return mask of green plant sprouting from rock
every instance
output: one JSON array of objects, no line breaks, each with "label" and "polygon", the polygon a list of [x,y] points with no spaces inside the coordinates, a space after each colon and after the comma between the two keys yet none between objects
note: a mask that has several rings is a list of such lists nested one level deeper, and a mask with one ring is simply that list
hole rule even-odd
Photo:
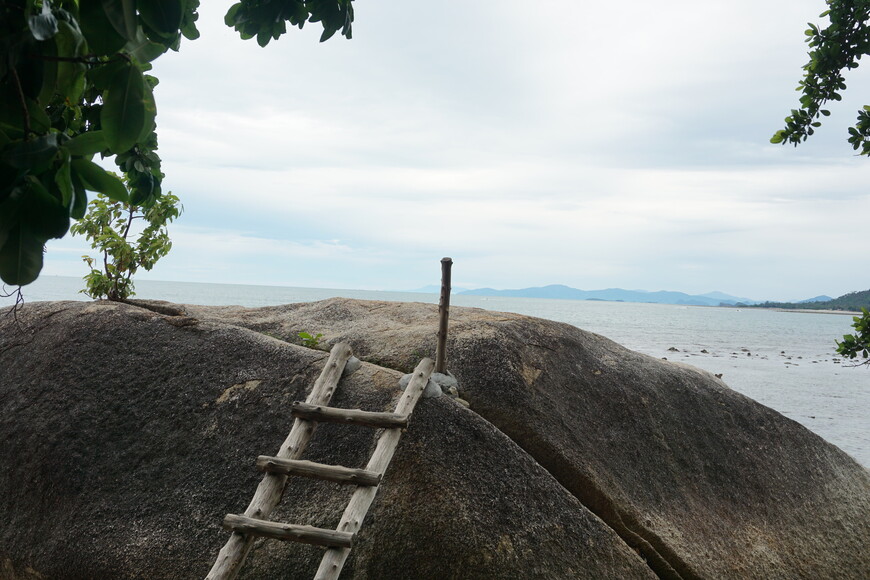
[{"label": "green plant sprouting from rock", "polygon": [[[172,246],[166,226],[179,216],[183,209],[179,204],[179,199],[170,192],[162,195],[155,201],[146,207],[116,200],[100,194],[89,204],[87,214],[70,228],[73,234],[86,236],[92,247],[102,253],[102,268],[97,267],[97,260],[89,256],[82,256],[92,271],[84,277],[86,288],[82,292],[95,299],[106,297],[111,300],[124,300],[135,294],[132,276],[140,269],[151,270],[157,261],[168,253]],[[135,220],[144,220],[141,224]]]},{"label": "green plant sprouting from rock", "polygon": [[302,332],[298,333],[299,338],[300,336],[302,346],[314,349],[318,348],[318,346],[323,335],[320,333],[313,335],[307,332]]}]

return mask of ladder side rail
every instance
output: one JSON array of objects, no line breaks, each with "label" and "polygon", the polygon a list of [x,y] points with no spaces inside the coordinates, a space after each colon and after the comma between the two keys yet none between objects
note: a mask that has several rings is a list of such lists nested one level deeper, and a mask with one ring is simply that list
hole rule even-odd
[{"label": "ladder side rail", "polygon": [[[377,492],[378,487],[357,487],[340,521],[337,530],[354,534],[358,532]],[[424,358],[416,367],[412,378],[396,407],[395,413],[409,416],[420,398],[433,371],[435,363],[430,358]],[[365,469],[383,475],[390,463],[402,434],[402,430],[397,427],[383,431],[377,443],[376,448]],[[350,548],[328,548],[325,552],[314,580],[336,580],[339,576],[346,560],[350,552]]]},{"label": "ladder side rail", "polygon": [[[334,394],[347,362],[353,354],[348,343],[337,343],[331,350],[329,357],[306,402],[316,405],[326,405]],[[255,536],[232,531],[231,536],[220,552],[206,580],[232,580],[236,578],[255,540]],[[265,473],[244,515],[250,518],[267,519],[275,507],[280,502],[288,476],[284,474]],[[293,427],[280,448],[277,457],[288,459],[299,459],[304,452],[314,432],[315,423],[301,419],[294,419]]]}]

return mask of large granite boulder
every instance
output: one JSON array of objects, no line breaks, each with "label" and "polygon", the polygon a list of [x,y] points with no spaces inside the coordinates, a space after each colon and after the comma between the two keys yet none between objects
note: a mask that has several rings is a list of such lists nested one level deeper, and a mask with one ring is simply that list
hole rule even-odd
[{"label": "large granite boulder", "polygon": [[[261,476],[253,467],[256,455],[275,453],[292,424],[288,411],[292,401],[305,398],[327,356],[212,317],[187,317],[171,305],[149,309],[114,303],[57,302],[28,304],[15,316],[0,314],[0,579],[203,578],[229,535],[220,526],[224,514],[243,512]],[[487,420],[446,397],[421,400],[341,577],[362,579],[419,578],[656,578],[643,559],[536,460]],[[335,527],[351,491],[347,487],[292,478],[274,520]],[[321,551],[310,546],[257,541],[241,578],[311,578]],[[341,383],[332,404],[344,407],[391,411],[398,396],[399,371],[367,363]],[[356,427],[320,425],[306,458],[350,466],[364,466],[373,447],[373,431]]]},{"label": "large granite boulder", "polygon": [[[471,402],[471,409],[513,440],[646,560],[661,578],[870,578],[870,474],[845,453],[792,420],[736,392],[707,372],[632,352],[600,336],[564,324],[517,315],[453,307],[448,342],[448,369],[459,379],[461,396]],[[359,357],[386,367],[408,371],[420,357],[434,354],[437,308],[433,305],[333,299],[320,302],[254,309],[231,307],[183,307],[190,316],[243,326],[293,341],[299,332],[322,333],[327,344],[340,340],[350,341]]]}]

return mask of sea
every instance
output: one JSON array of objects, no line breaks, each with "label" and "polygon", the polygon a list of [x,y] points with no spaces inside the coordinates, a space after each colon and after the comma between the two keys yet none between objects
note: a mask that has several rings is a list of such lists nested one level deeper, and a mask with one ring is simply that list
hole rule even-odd
[{"label": "sea", "polygon": [[[659,304],[458,295],[451,295],[451,305],[523,314],[563,322],[603,335],[633,350],[659,358],[686,363],[719,375],[729,387],[750,397],[806,427],[851,455],[865,467],[870,468],[870,366],[856,367],[836,354],[834,340],[851,331],[852,316],[837,313],[783,311],[749,308],[687,306]],[[373,300],[438,303],[439,295],[427,293],[286,287],[137,280],[136,298],[165,300],[178,303],[256,307],[343,297]],[[78,291],[84,286],[81,278],[44,275],[24,289],[25,301],[58,300],[89,300]],[[14,297],[0,298],[0,308],[14,303]]]}]

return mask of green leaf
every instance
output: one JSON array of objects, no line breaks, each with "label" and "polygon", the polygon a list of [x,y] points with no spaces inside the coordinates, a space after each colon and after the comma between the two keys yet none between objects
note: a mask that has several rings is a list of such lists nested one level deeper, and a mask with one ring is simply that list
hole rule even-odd
[{"label": "green leaf", "polygon": [[40,55],[43,61],[41,68],[43,77],[39,94],[36,100],[43,106],[47,106],[52,100],[56,91],[57,79],[59,67],[59,63],[53,58],[57,56],[56,46],[54,42],[44,42],[40,44]]},{"label": "green leaf", "polygon": [[[83,63],[63,61],[57,64],[57,70],[56,91],[74,103],[80,101],[85,87],[85,75],[87,68]],[[76,58],[82,56],[85,41],[81,33],[66,22],[60,21],[59,30],[55,38],[55,43],[58,56],[65,58]]]},{"label": "green leaf", "polygon": [[783,129],[775,133],[770,139],[770,143],[777,144],[782,143],[786,137],[786,133]]},{"label": "green leaf", "polygon": [[145,114],[145,118],[141,133],[137,138],[137,142],[146,142],[149,135],[156,130],[156,118],[157,110],[153,92],[147,81],[144,85],[143,100]]},{"label": "green leaf", "polygon": [[167,51],[167,47],[162,44],[153,42],[148,39],[141,28],[138,28],[136,37],[126,45],[126,49],[139,63],[149,63]]},{"label": "green leaf", "polygon": [[242,7],[241,1],[232,5],[228,10],[224,18],[224,22],[226,26],[230,27],[234,27],[236,24],[237,15]]},{"label": "green leaf", "polygon": [[26,189],[21,211],[21,221],[26,222],[28,230],[44,240],[51,238],[62,238],[69,229],[69,211],[48,190],[35,176],[27,176],[26,181]]},{"label": "green leaf", "polygon": [[127,40],[115,29],[104,10],[102,0],[79,0],[79,22],[90,51],[97,55],[111,55],[117,52],[126,44]]},{"label": "green leaf", "polygon": [[71,168],[74,176],[78,178],[82,186],[88,190],[102,193],[113,200],[128,203],[128,196],[127,191],[123,183],[115,176],[107,172],[100,166],[87,159],[74,159],[71,163]]},{"label": "green leaf", "polygon": [[55,174],[54,180],[62,196],[62,205],[65,207],[70,208],[74,200],[74,189],[72,181],[70,162],[62,163]]},{"label": "green leaf", "polygon": [[183,36],[189,40],[195,40],[199,38],[200,34],[196,26],[196,21],[198,18],[197,10],[199,6],[199,0],[186,0],[186,4],[183,13],[181,25],[181,32]]},{"label": "green leaf", "polygon": [[74,137],[63,146],[71,155],[78,156],[87,156],[102,152],[108,148],[103,131],[88,131]]},{"label": "green leaf", "polygon": [[6,284],[22,286],[33,282],[38,276],[43,264],[43,247],[45,240],[41,239],[28,230],[24,224],[19,223],[10,233],[5,242],[0,249],[0,278]]},{"label": "green leaf", "polygon": [[130,203],[134,205],[143,206],[147,206],[151,204],[155,188],[155,178],[149,171],[148,173],[139,173],[131,182],[131,188],[132,192],[130,198]]},{"label": "green leaf", "polygon": [[101,113],[100,121],[107,144],[114,153],[123,153],[135,145],[146,125],[146,110],[144,100],[145,82],[141,71],[135,66],[128,63],[121,75],[115,78],[104,96],[104,102]]},{"label": "green leaf", "polygon": [[15,187],[7,197],[0,204],[0,246],[4,245],[12,231],[19,221],[19,212],[23,202],[24,194],[24,187]]},{"label": "green leaf", "polygon": [[39,41],[44,41],[53,37],[58,32],[58,23],[56,17],[52,14],[51,9],[50,2],[46,0],[43,3],[41,12],[35,15],[31,15],[28,19],[28,26],[34,38]]},{"label": "green leaf", "polygon": [[[126,39],[131,40],[135,38],[138,28],[138,21],[136,11],[136,0],[102,0],[102,7],[107,19],[112,25],[117,33]],[[142,4],[147,4],[162,3],[162,0],[158,0],[155,2],[142,2]]]},{"label": "green leaf", "polygon": [[54,157],[58,150],[57,133],[49,133],[38,138],[27,141],[18,141],[6,146],[0,156],[0,160],[15,168],[38,171],[47,167]]},{"label": "green leaf", "polygon": [[73,219],[80,220],[84,217],[86,213],[88,200],[87,199],[87,195],[85,190],[82,186],[76,187],[74,183],[74,198],[70,214]]},{"label": "green leaf", "polygon": [[143,24],[149,28],[155,33],[161,37],[173,37],[177,35],[182,22],[182,5],[180,0],[159,0],[161,1],[140,2],[138,6],[139,10],[139,16]]},{"label": "green leaf", "polygon": [[87,76],[88,80],[92,83],[95,88],[101,90],[108,90],[119,76],[131,65],[127,62],[123,60],[113,60],[92,68],[88,71]]},{"label": "green leaf", "polygon": [[321,36],[319,41],[324,42],[333,36],[337,30],[338,29],[325,28]]}]

